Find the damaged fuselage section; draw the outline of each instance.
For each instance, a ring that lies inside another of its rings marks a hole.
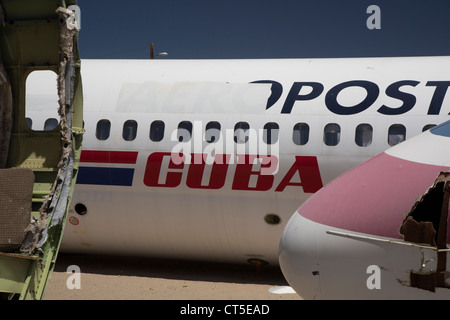
[[[399,230],[403,236],[405,241],[423,245],[424,250],[431,250],[432,256],[422,263],[421,267],[417,270],[411,270],[410,275],[410,286],[419,288],[435,292],[436,287],[443,288],[450,288],[450,273],[447,269],[447,256],[450,250],[447,248],[448,238],[447,234],[448,224],[448,216],[450,192],[450,172],[441,172],[427,192],[416,201],[411,210],[406,216]],[[425,264],[433,261],[434,267],[430,268],[424,268]]]
[[[326,241],[319,252],[329,260],[323,259],[316,267],[320,276],[320,282],[328,285],[327,290],[317,291],[321,298],[339,298],[341,290],[346,290],[347,295],[355,299],[450,299],[450,275],[447,263],[449,250],[447,246],[449,239],[447,234],[450,187],[450,172],[440,172],[430,187],[424,187],[425,192],[411,204],[406,206],[406,215],[391,209],[381,222],[387,221],[384,227],[397,233],[397,237],[388,236],[370,235],[366,233],[351,233],[340,230],[333,230],[326,226]],[[396,227],[392,228],[389,223],[396,221]],[[401,197],[398,201],[404,207]],[[326,261],[333,261],[327,265]]]
[[[80,70],[80,60],[77,46],[78,32],[75,16],[76,0],[55,1],[45,0],[0,0],[0,221],[0,298],[15,299],[41,299],[51,275],[60,245],[68,209],[77,174],[82,140],[82,92]],[[50,107],[58,111],[60,120],[56,128],[46,131],[34,131],[26,120],[27,100],[27,78],[31,74],[50,70],[58,76],[53,88],[60,100]]]

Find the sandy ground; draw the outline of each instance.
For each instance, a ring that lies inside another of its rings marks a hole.
[[[196,300],[301,300],[301,297],[294,293],[277,294],[275,289],[286,289],[287,283],[278,267],[262,266],[258,268],[252,265],[239,265],[212,263],[177,261],[157,259],[97,256],[65,254],[61,253],[58,257],[52,277],[44,296],[44,300]],[[80,288],[68,289],[67,282],[73,286],[77,284],[73,273],[67,273],[68,267],[72,265],[78,266],[80,271],[77,275],[79,280]]]

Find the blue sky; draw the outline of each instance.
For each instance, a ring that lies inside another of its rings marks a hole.
[[[81,27],[79,47],[82,58],[97,59],[148,59],[150,54],[150,43],[155,43],[157,51],[167,51],[170,56],[158,59],[217,59],[347,57],[395,56],[450,55],[450,0],[391,0],[377,1],[355,0],[319,0],[315,1],[291,0],[135,0],[126,1],[110,0],[77,0],[81,10]],[[369,30],[365,24],[370,15],[365,12],[370,5],[377,5],[381,12],[381,29]]]

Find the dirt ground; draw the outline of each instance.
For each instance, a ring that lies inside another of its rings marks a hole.
[[[61,253],[58,257],[53,274],[44,296],[44,300],[215,300],[301,300],[300,296],[292,292],[278,267],[243,265],[197,262],[178,261],[157,259],[121,257],[78,255]],[[69,266],[78,266],[78,273],[67,273]],[[279,293],[288,291],[290,293]]]

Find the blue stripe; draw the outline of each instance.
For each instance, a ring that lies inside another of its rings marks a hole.
[[[444,136],[446,137],[450,137],[450,121],[447,121],[443,123],[431,129],[430,128],[430,132],[436,135]]]
[[[77,178],[77,184],[103,185],[126,186],[132,186],[133,179],[134,173],[134,169],[126,168],[114,168],[92,167],[79,167],[79,170]]]

